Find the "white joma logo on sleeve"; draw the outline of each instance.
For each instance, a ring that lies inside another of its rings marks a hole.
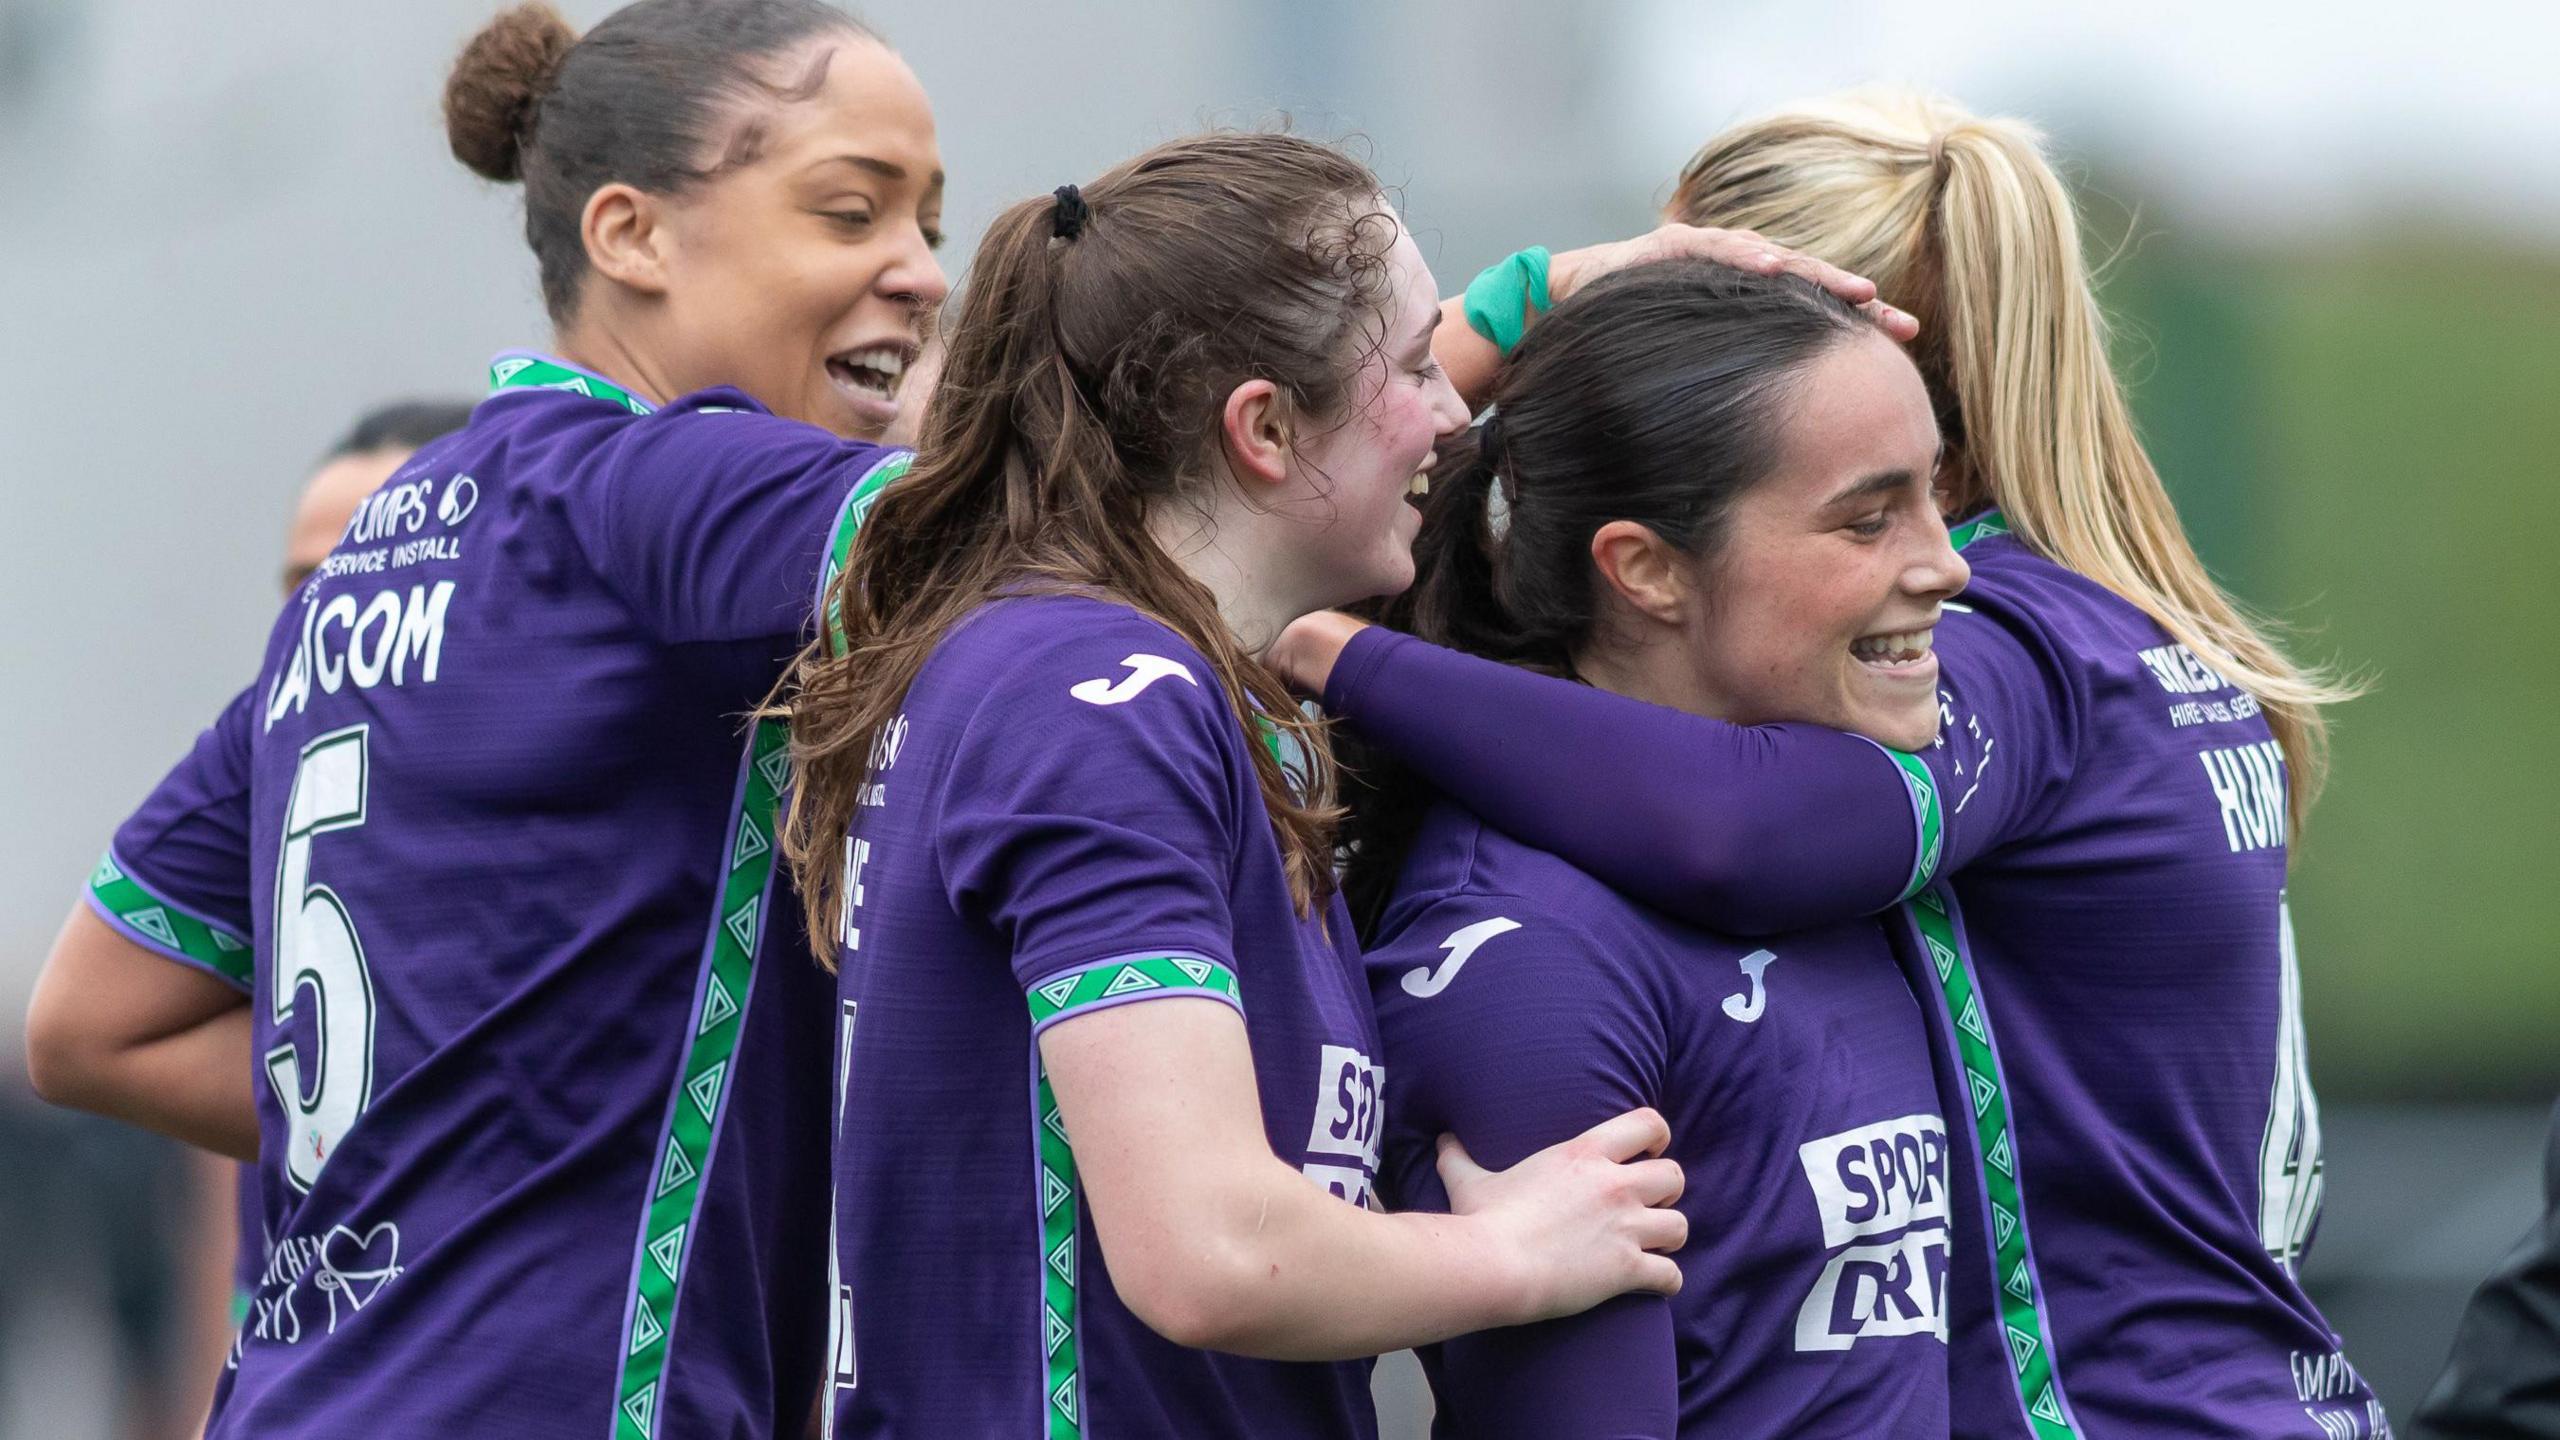
[[[1518,922],[1502,917],[1495,917],[1460,928],[1440,943],[1448,958],[1437,967],[1423,966],[1407,971],[1400,979],[1401,989],[1418,998],[1432,998],[1446,988],[1476,950],[1491,939],[1521,927]]]
[[[1099,706],[1117,705],[1133,700],[1156,682],[1170,676],[1196,686],[1198,682],[1184,665],[1161,656],[1139,653],[1128,656],[1121,663],[1130,673],[1115,680],[1099,678],[1084,681],[1070,687],[1070,694],[1078,700]]]

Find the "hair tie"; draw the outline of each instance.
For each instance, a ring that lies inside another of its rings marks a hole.
[[[1052,219],[1052,233],[1054,238],[1072,241],[1080,236],[1091,214],[1090,207],[1075,184],[1059,186],[1053,193],[1056,201]]]
[[[1500,413],[1497,409],[1479,424],[1476,434],[1476,442],[1479,458],[1490,468],[1498,468],[1500,449],[1499,421]]]

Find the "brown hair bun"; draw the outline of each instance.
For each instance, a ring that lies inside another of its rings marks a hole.
[[[443,105],[451,151],[469,169],[496,182],[513,182],[522,178],[521,151],[532,132],[541,101],[551,88],[562,63],[579,36],[554,8],[540,0],[529,0],[496,16],[466,44],[453,66],[444,94]]]

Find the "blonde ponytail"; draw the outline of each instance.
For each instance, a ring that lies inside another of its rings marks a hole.
[[[2202,661],[2258,700],[2287,760],[2291,817],[2297,828],[2326,778],[2327,734],[2321,707],[2353,696],[2356,688],[2321,670],[2296,665],[2214,581],[2195,552],[2139,439],[2107,354],[2105,321],[2088,277],[2071,198],[2043,156],[2038,132],[2016,119],[1974,117],[1946,101],[1898,91],[1830,99],[1732,129],[1708,143],[1684,170],[1669,213],[1690,223],[1749,229],[1868,276],[1924,326],[1914,355],[1938,403],[1957,506],[1997,503],[2024,544],[2142,608]]]

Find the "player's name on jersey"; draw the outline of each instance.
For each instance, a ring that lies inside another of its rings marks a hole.
[[[334,694],[345,688],[369,689],[382,685],[432,684],[438,677],[447,616],[456,586],[451,579],[428,585],[391,586],[361,599],[351,592],[340,592],[323,601],[307,591],[299,636],[290,658],[270,684],[263,722],[268,729],[288,713],[301,713],[315,693]]]

